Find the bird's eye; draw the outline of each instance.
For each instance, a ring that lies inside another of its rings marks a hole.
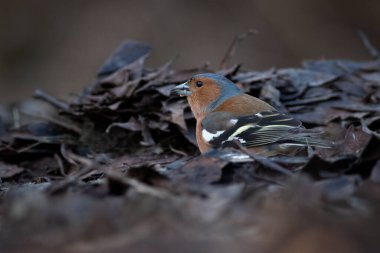
[[[203,82],[202,81],[198,81],[197,80],[196,85],[198,88],[203,86]]]

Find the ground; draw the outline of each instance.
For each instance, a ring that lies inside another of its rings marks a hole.
[[[208,65],[188,70],[173,70],[171,66],[175,59],[155,69],[145,67],[144,62],[152,48],[145,43],[126,41],[109,58],[98,73],[96,81],[69,101],[60,100],[40,90],[33,95],[39,102],[1,107],[0,122],[0,194],[0,244],[4,252],[123,252],[275,252],[377,252],[380,222],[376,215],[380,210],[380,62],[374,48],[365,40],[367,46],[374,55],[374,59],[363,62],[344,60],[325,60],[305,61],[302,68],[271,69],[261,72],[247,70],[238,64],[230,65],[229,58],[236,44],[232,44],[218,70],[209,69]],[[204,72],[219,72],[235,82],[248,93],[267,101],[283,112],[289,113],[303,122],[305,127],[324,133],[323,137],[334,141],[336,145],[328,149],[309,149],[308,155],[292,157],[280,156],[268,158],[248,153],[243,149],[218,150],[202,155],[197,150],[194,135],[194,119],[185,100],[169,93],[174,85],[184,81],[194,74]],[[226,151],[247,155],[246,162],[233,162],[225,158]]]

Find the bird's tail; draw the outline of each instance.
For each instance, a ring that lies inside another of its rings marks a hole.
[[[306,146],[310,146],[322,148],[331,148],[335,146],[337,144],[333,141],[324,139],[320,136],[324,133],[323,132],[311,130],[304,129],[300,129],[297,133],[292,133],[284,137],[286,140],[294,142],[294,144],[298,144]]]

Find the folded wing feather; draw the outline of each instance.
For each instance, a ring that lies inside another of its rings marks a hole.
[[[202,134],[204,139],[214,146],[223,146],[227,145],[235,140],[238,140],[247,147],[255,147],[280,142],[286,142],[292,145],[307,145],[324,147],[328,147],[329,145],[328,141],[322,140],[315,137],[304,128],[300,121],[296,120],[289,115],[280,113],[275,111],[270,112],[263,112],[250,116],[237,117],[227,113],[219,112],[206,118],[203,122],[203,127]]]

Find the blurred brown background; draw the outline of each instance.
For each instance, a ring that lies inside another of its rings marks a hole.
[[[82,0],[70,1],[48,0],[12,0],[1,1],[0,16],[0,104],[29,98],[34,89],[38,87],[59,96],[78,91],[92,81],[96,71],[111,52],[125,39],[141,40],[151,43],[154,47],[154,52],[148,62],[150,67],[157,67],[179,53],[181,57],[174,67],[179,68],[198,66],[208,61],[217,66],[232,39],[235,35],[253,28],[259,31],[258,35],[249,38],[243,42],[234,58],[234,62],[242,62],[247,67],[260,70],[271,67],[298,66],[303,59],[318,58],[348,58],[356,60],[363,60],[371,58],[356,34],[357,28],[365,31],[376,46],[380,47],[380,1],[308,0],[292,0],[282,1],[268,0],[216,1],[196,0],[190,1],[168,0],[136,0],[120,1]]]

